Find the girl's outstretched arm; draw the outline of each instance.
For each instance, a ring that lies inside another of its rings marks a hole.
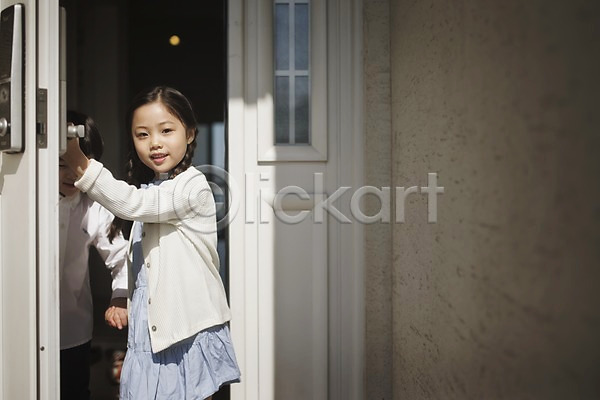
[[[211,189],[203,174],[193,167],[183,172],[173,179],[168,179],[158,186],[152,186],[145,189],[139,189],[123,181],[115,179],[110,172],[100,163],[95,160],[91,160],[83,176],[74,183],[77,188],[102,205],[121,219],[153,223],[165,223],[180,224],[185,220],[187,226],[192,226],[205,232],[216,232],[215,223],[215,207]],[[195,226],[200,224],[209,226]]]
[[[159,186],[154,186],[147,189],[139,189],[123,181],[115,179],[110,172],[100,163],[94,160],[90,160],[80,151],[77,139],[69,139],[66,152],[63,157],[68,166],[78,173],[79,178],[74,185],[81,191],[87,193],[90,198],[99,203],[115,215],[123,219],[137,221],[155,223],[162,223],[167,222],[176,224],[182,221],[191,219],[195,220],[194,228],[206,232],[216,232],[215,207],[211,189],[202,173],[193,168],[191,173],[185,172],[175,179],[165,182]]]

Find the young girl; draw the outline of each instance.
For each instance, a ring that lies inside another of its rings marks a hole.
[[[127,126],[134,151],[130,152],[128,180],[132,185],[117,180],[97,161],[88,159],[79,149],[75,140],[70,140],[65,158],[71,167],[81,174],[75,185],[120,218],[134,221],[130,237],[129,260],[130,264],[129,295],[130,301],[128,349],[121,376],[120,399],[208,399],[224,384],[239,381],[240,376],[227,325],[231,315],[218,269],[215,205],[210,188],[203,174],[191,165],[196,136],[196,123],[189,101],[173,88],[157,87],[137,95],[128,114]]]
[[[93,306],[88,267],[89,247],[94,246],[112,273],[112,305],[107,311],[110,315],[110,322],[118,328],[126,324],[127,315],[118,304],[126,304],[125,297],[127,293],[127,278],[126,257],[127,243],[121,235],[111,236],[109,232],[114,216],[99,204],[80,192],[73,184],[77,176],[61,157],[59,161],[59,190],[61,197],[59,204],[60,225],[59,229],[60,249],[60,345],[61,399],[89,399],[91,341],[93,328]],[[103,152],[103,140],[93,120],[86,115],[73,111],[68,111],[67,116],[69,123],[85,126],[84,136],[79,142],[80,150],[88,157],[99,160]]]

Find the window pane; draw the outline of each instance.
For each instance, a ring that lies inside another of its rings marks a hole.
[[[290,142],[289,137],[289,92],[289,77],[275,77],[275,124],[276,138],[275,142],[278,144],[286,144]]]
[[[275,4],[275,66],[276,70],[288,70],[289,68],[289,12],[289,5],[285,4]]]
[[[302,144],[309,144],[309,81],[308,77],[302,76],[295,77],[295,143]]]
[[[308,70],[309,66],[309,16],[308,12],[309,12],[308,4],[297,4],[295,7],[294,25],[295,31],[294,37],[295,45],[295,69],[300,70]]]

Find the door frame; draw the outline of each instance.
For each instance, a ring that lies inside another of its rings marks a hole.
[[[60,147],[66,147],[66,133],[60,134],[61,127],[66,128],[66,122],[60,119],[66,117],[66,92],[61,85],[66,85],[65,43],[61,37],[64,33],[66,16],[62,16],[58,0],[37,0],[37,87],[47,91],[47,100],[45,104],[41,103],[37,107],[45,107],[47,139],[46,146],[38,149],[37,156],[37,185],[38,189],[37,208],[37,244],[38,256],[37,260],[38,350],[38,399],[58,399],[60,395],[60,319],[59,282],[60,278],[59,267],[59,196],[57,183],[59,179],[58,170]]]

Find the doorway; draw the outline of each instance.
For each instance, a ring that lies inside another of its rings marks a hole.
[[[199,2],[186,2],[178,0],[96,0],[92,1],[60,0],[67,13],[67,107],[89,114],[94,118],[105,141],[104,165],[117,177],[124,177],[124,163],[127,150],[124,121],[128,103],[137,92],[147,87],[160,84],[177,88],[191,101],[198,123],[198,142],[193,163],[197,166],[208,164],[227,169],[226,111],[227,97],[226,28],[227,4],[226,0],[210,0]],[[91,382],[92,399],[114,399],[119,387],[110,380],[113,350],[125,349],[127,334],[108,327],[104,322],[104,311],[110,300],[110,274],[102,265],[100,257],[92,252],[89,269],[94,305],[93,360]],[[220,229],[218,247],[223,281],[228,291],[228,229]],[[225,388],[212,399],[229,399],[229,388]]]

